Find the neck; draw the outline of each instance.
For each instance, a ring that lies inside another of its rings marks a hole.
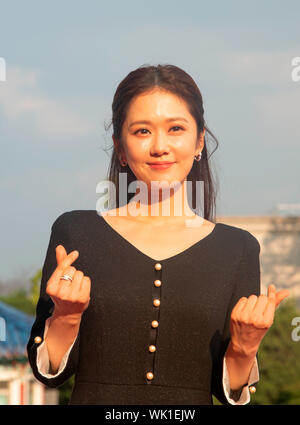
[[[198,225],[201,219],[203,223],[203,218],[196,214],[194,212],[190,207],[188,201],[188,193],[186,181],[173,186],[167,184],[164,186],[160,185],[160,187],[153,185],[148,191],[148,197],[143,195],[138,187],[135,195],[126,207],[128,215],[135,216],[138,221],[145,223],[152,223],[167,225],[191,222],[198,220]]]

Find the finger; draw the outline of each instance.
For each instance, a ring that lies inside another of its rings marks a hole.
[[[73,278],[74,275],[76,271],[76,268],[72,266],[69,266],[61,273],[59,275],[53,276],[49,279],[47,286],[48,290],[49,290],[57,295],[58,295],[60,287],[64,285],[66,286],[70,286],[73,282],[66,280],[60,278],[65,274],[67,274]]]
[[[89,276],[83,276],[82,281],[81,279],[79,298],[85,303],[87,303],[90,299],[91,281],[91,280]]]
[[[78,300],[79,294],[79,290],[81,281],[83,276],[83,272],[78,270],[75,270],[75,272],[72,277],[72,282],[68,282],[63,280],[60,281],[64,283],[60,286],[59,296],[62,297],[66,296],[67,297],[72,301],[76,301],[77,298]]]
[[[276,296],[276,290],[275,285],[271,284],[268,287],[268,298],[270,298],[270,297],[275,300]]]
[[[55,270],[53,274],[53,278],[56,280],[64,274],[64,270],[68,267],[78,258],[79,254],[80,253],[76,250],[68,254],[58,265]]]
[[[263,322],[265,323],[266,327],[271,326],[272,322],[273,324],[275,310],[276,308],[276,301],[272,297],[268,297],[268,302],[263,313]]]
[[[247,300],[247,302],[241,312],[241,314],[240,316],[242,321],[246,322],[249,321],[253,313],[253,311],[257,302],[258,298],[256,295],[250,295]]]
[[[252,311],[255,306],[257,302],[258,298],[257,296],[253,294],[254,295],[250,295],[247,300],[247,304],[245,304],[243,309],[242,312],[247,310],[248,311]]]
[[[247,298],[245,297],[241,297],[238,301],[234,307],[232,311],[231,316],[234,319],[238,319],[240,315],[240,313],[244,307],[244,306],[247,302]]]
[[[82,271],[78,270],[77,270],[73,278],[73,285],[74,285],[72,289],[74,289],[74,293],[76,293],[78,295],[80,291],[81,282],[84,276],[84,273]]]
[[[56,248],[56,254],[57,266],[67,255],[67,253],[63,245],[58,245]]]
[[[268,307],[268,310],[272,310],[272,308],[274,305],[276,309],[276,303],[277,295],[275,285],[271,284],[268,287],[268,301],[270,304],[270,306],[267,305],[266,308]],[[264,313],[265,314],[266,310]]]
[[[58,281],[59,284],[70,285],[73,283],[74,276],[76,272],[76,268],[74,266],[70,266],[65,269],[64,269],[63,273],[59,276]],[[72,279],[72,281],[63,279],[61,279],[63,275],[69,275]]]
[[[89,293],[91,288],[91,280],[89,276],[83,276],[83,277],[80,284],[80,291],[83,292]]]
[[[253,317],[257,319],[261,316],[263,315],[265,309],[269,299],[266,295],[260,295],[258,298],[258,299],[253,311]]]
[[[283,299],[284,299],[288,296],[290,295],[290,291],[286,289],[284,290],[278,291],[276,294],[276,307],[281,303]]]

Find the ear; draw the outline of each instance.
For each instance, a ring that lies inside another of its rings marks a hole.
[[[118,151],[118,143],[114,135],[112,135],[113,143],[114,143],[114,147],[117,153]]]
[[[201,132],[197,141],[196,150],[200,149],[200,152],[199,153],[203,150],[205,141],[205,129],[204,127],[203,132]]]
[[[117,139],[116,139],[114,135],[112,135],[112,137],[114,145],[115,150],[118,157],[121,157],[122,155],[122,150],[120,144]]]

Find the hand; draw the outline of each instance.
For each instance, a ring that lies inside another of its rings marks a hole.
[[[90,297],[91,280],[88,276],[84,276],[83,272],[70,265],[78,258],[79,254],[78,251],[72,251],[69,255],[61,244],[56,247],[56,254],[57,266],[47,283],[46,292],[51,298],[55,306],[54,312],[52,316],[62,316],[77,320],[81,318],[82,314],[89,305]],[[73,282],[60,279],[64,274],[68,274],[73,278]]]
[[[234,307],[231,314],[230,330],[231,336],[231,344],[233,349],[241,355],[252,356],[256,354],[259,346],[264,336],[273,323],[274,319],[275,310],[284,298],[286,298],[289,294],[289,290],[283,290],[276,292],[275,285],[269,285],[268,290],[268,296],[264,295],[257,296],[252,294],[248,297],[241,297]]]

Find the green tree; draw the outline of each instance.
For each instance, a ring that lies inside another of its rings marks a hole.
[[[0,296],[0,300],[5,303],[27,314],[31,315],[35,315],[35,310],[36,308],[28,296],[28,292],[24,289],[21,288],[14,291],[4,296]]]
[[[29,293],[28,296],[29,299],[34,306],[36,306],[39,298],[40,292],[40,287],[42,275],[42,269],[38,269],[38,270],[35,274],[30,280],[31,284],[31,288]]]
[[[294,341],[292,338],[292,332],[295,328],[292,324],[293,317],[300,317],[300,310],[297,308],[295,299],[289,297],[276,310],[274,323],[265,336],[261,344],[258,355],[259,368],[260,372],[260,380],[257,386],[257,391],[251,398],[253,404],[283,405],[294,404],[300,404],[300,365],[299,361],[300,355],[300,341]]]

